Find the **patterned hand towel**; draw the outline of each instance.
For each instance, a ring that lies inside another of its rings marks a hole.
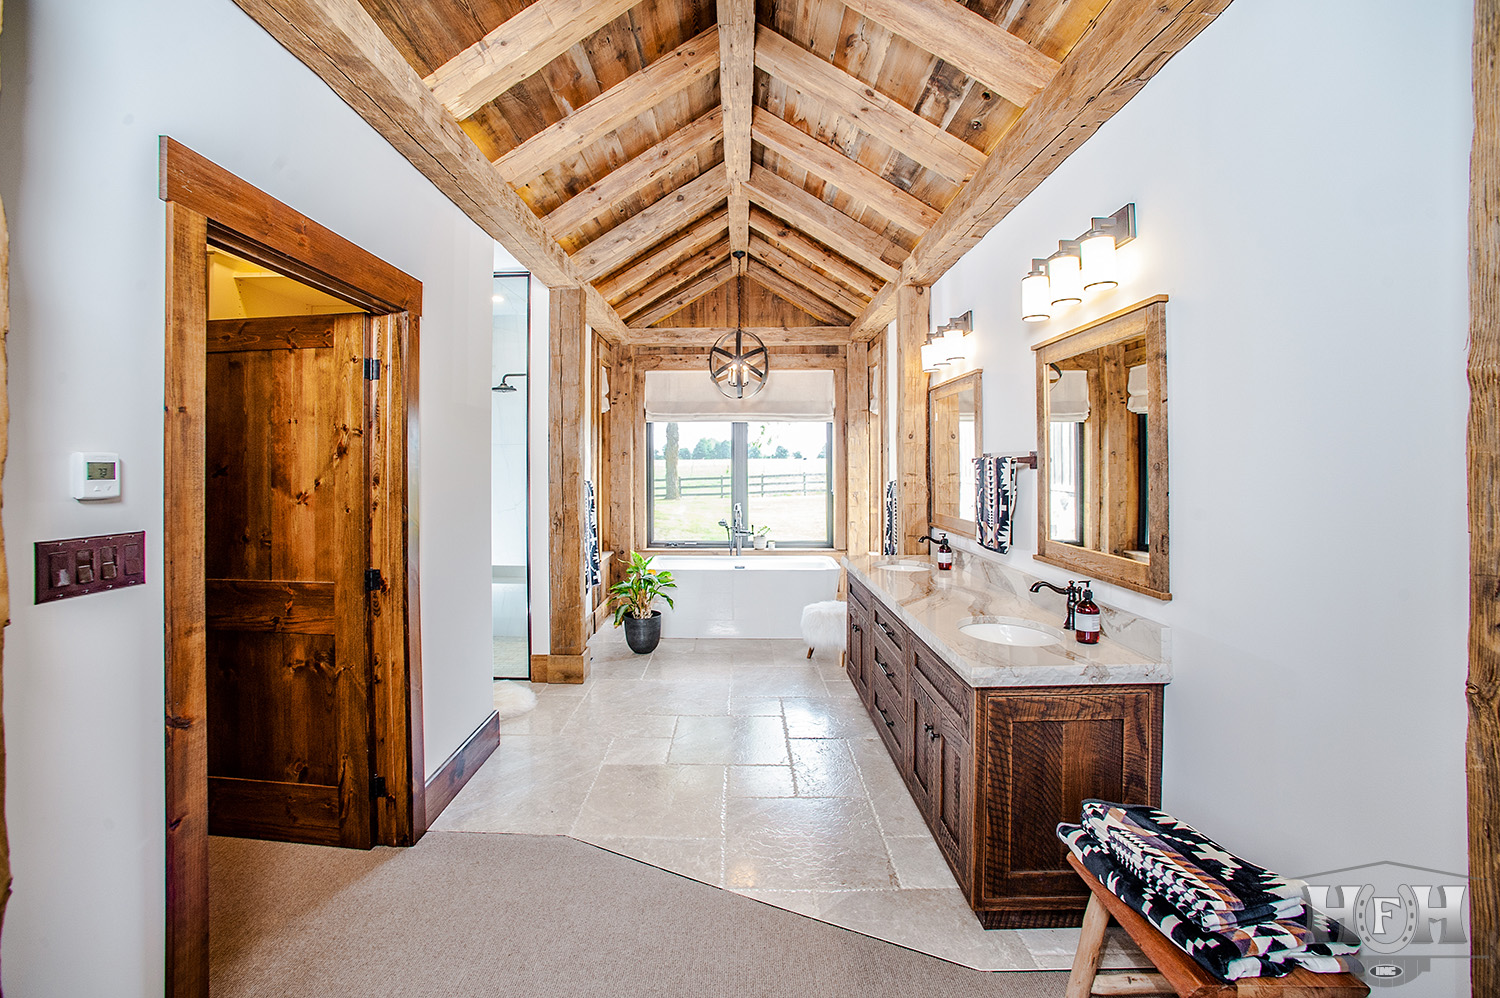
[[[986,455],[974,459],[976,478],[976,538],[983,547],[1002,553],[1007,552],[1011,547],[1016,487],[1016,462],[1012,458]]]
[[[1082,806],[1082,824],[1132,876],[1151,887],[1196,924],[1209,932],[1220,932],[1267,919],[1299,917],[1303,907],[1303,881],[1286,878],[1238,858],[1189,825],[1161,811],[1139,805],[1125,806],[1089,799]]]
[[[883,540],[883,554],[889,556],[897,555],[899,536],[899,501],[896,480],[886,482],[885,493],[885,518]]]
[[[602,580],[602,561],[599,536],[596,495],[592,480],[585,480],[585,528],[584,532],[585,558],[588,568],[588,584],[590,588],[599,585]]]
[[[1269,920],[1219,933],[1207,932],[1186,918],[1161,895],[1133,877],[1111,857],[1109,851],[1082,826],[1064,823],[1058,826],[1057,835],[1096,879],[1202,966],[1221,980],[1284,976],[1300,965],[1318,973],[1332,973],[1359,969],[1353,956],[1358,950],[1357,938],[1340,924],[1310,907],[1301,921]]]

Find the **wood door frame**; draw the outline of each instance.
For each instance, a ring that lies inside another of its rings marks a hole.
[[[387,796],[375,806],[375,842],[410,846],[426,829],[416,518],[419,447],[417,381],[422,284],[164,135],[160,145],[160,198],[166,202],[167,253],[166,280],[163,577],[165,619],[166,993],[174,998],[208,994],[208,871],[205,565],[203,556],[207,286],[205,251],[211,241],[365,308],[372,313],[372,350],[382,369],[380,379],[366,384],[372,419],[368,444],[371,566],[383,571],[383,588],[372,594],[369,650],[373,669],[374,770],[387,779]]]

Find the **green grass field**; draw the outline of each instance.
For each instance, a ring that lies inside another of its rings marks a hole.
[[[771,527],[770,538],[782,543],[793,540],[823,542],[828,535],[827,499],[824,480],[825,460],[753,459],[749,460],[750,490],[746,520],[750,525]],[[718,521],[731,519],[730,461],[725,459],[680,460],[678,464],[679,475],[687,484],[691,493],[671,502],[663,499],[666,461],[655,460],[654,540],[725,542],[728,536]],[[779,481],[766,487],[768,491],[801,491],[801,475],[806,474],[808,494],[760,495],[760,476],[779,476]],[[716,489],[712,479],[720,480]]]

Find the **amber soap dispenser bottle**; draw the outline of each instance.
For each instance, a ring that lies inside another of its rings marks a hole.
[[[945,533],[940,535],[940,541],[936,559],[938,570],[948,571],[952,569],[954,557],[952,548],[949,543],[948,535]]]
[[[1078,643],[1089,644],[1096,644],[1100,636],[1100,609],[1092,599],[1092,593],[1088,581],[1084,581],[1081,595],[1074,609],[1075,636]]]

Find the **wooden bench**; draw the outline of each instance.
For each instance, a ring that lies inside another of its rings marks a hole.
[[[1371,989],[1351,973],[1320,974],[1299,966],[1290,975],[1276,978],[1251,978],[1229,983],[1218,980],[1098,881],[1071,852],[1067,859],[1092,892],[1084,917],[1081,935],[1066,991],[1066,998],[1089,998],[1095,996],[1174,994],[1182,998],[1211,998],[1215,996],[1243,998],[1363,998]],[[1106,929],[1111,917],[1124,929],[1155,967],[1157,972],[1127,971],[1099,974],[1098,967]]]

